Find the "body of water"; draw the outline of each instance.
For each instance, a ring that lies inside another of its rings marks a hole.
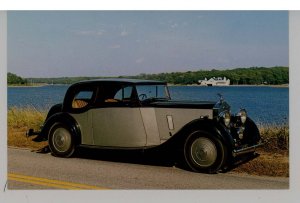
[[[220,98],[216,94],[221,93],[226,101],[230,104],[232,113],[236,112],[241,108],[245,108],[252,119],[259,124],[283,124],[288,123],[289,113],[289,88],[281,88],[262,86],[240,86],[218,87],[190,86],[170,86],[169,88],[172,99],[179,100],[201,100],[216,101]],[[54,86],[32,87],[8,87],[8,108],[14,107],[21,107],[32,106],[38,109],[49,109],[52,105],[62,102],[68,86],[62,85],[52,85]]]

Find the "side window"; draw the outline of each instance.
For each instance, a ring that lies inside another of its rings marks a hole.
[[[122,88],[114,95],[114,99],[120,100],[121,102],[123,93],[123,88]]]
[[[114,99],[116,99],[124,102],[128,102],[130,101],[133,87],[132,86],[129,86],[122,88],[115,94]]]
[[[104,87],[104,95],[105,93],[104,104],[106,106],[114,106],[118,107],[127,106],[130,104],[131,96],[133,89],[133,87],[131,86],[123,86],[119,84],[113,84],[115,85],[111,85]]]
[[[123,100],[126,101],[130,101],[132,93],[133,87],[131,86],[127,86],[129,87],[125,87],[124,90]]]
[[[72,102],[72,108],[78,109],[86,107],[87,105],[91,103],[93,94],[93,91],[91,90],[81,90],[83,91],[79,91],[75,96]]]

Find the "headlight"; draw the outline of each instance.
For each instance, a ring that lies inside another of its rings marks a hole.
[[[239,113],[238,114],[238,115],[240,118],[242,124],[244,124],[246,122],[247,118],[247,113],[245,109],[241,109]]]
[[[223,112],[220,116],[223,120],[225,126],[228,127],[230,126],[231,116],[231,114],[227,111],[225,112]]]

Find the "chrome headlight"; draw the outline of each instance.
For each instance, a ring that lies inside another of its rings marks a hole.
[[[220,116],[223,120],[225,126],[228,127],[230,126],[231,119],[231,115],[230,112],[226,111],[224,113],[223,111],[220,115]]]
[[[247,118],[247,113],[245,109],[241,109],[239,113],[238,114],[238,115],[240,118],[242,124],[244,124],[246,122]]]

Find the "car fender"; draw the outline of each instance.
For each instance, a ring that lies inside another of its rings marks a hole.
[[[46,120],[52,116],[53,115],[57,113],[62,112],[62,104],[60,103],[61,104],[56,104],[51,107],[49,111],[45,120]]]
[[[68,126],[72,134],[75,138],[75,143],[76,145],[81,144],[81,133],[80,128],[78,124],[74,118],[69,114],[64,112],[60,112],[52,115],[46,120],[40,134],[45,140],[48,140],[48,134],[51,127],[54,123],[59,122],[64,124]]]
[[[175,134],[167,142],[177,149],[180,149],[182,144],[189,135],[194,131],[200,130],[205,131],[216,137],[222,141],[227,147],[228,150],[233,149],[234,144],[233,139],[226,127],[219,123],[214,120],[206,118],[200,118],[192,121],[188,123],[183,127]]]

